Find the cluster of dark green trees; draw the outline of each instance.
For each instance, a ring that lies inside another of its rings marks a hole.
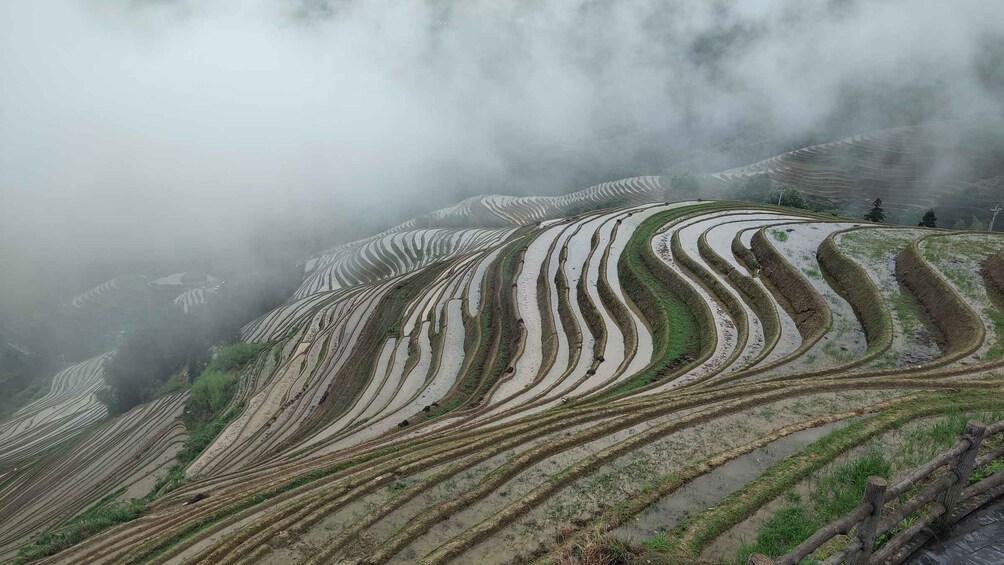
[[[817,211],[825,211],[834,209],[831,203],[808,200],[803,193],[793,186],[773,183],[768,173],[749,176],[743,183],[739,185],[729,197],[738,200],[759,203],[765,203]],[[876,198],[872,203],[871,207],[864,215],[864,220],[876,223],[882,223],[886,221],[887,217],[880,198]],[[934,208],[930,208],[924,213],[917,226],[933,228],[937,227],[938,218]],[[986,229],[985,222],[975,226],[956,225],[954,229]],[[696,191],[696,179],[694,185]],[[688,178],[693,179],[692,175]]]
[[[864,216],[864,220],[876,223],[882,223],[886,221],[886,215],[882,205],[882,199],[876,198],[872,203],[872,207]],[[937,228],[938,219],[934,208],[929,208],[923,215],[917,225],[920,227]]]
[[[811,200],[807,198],[802,191],[791,185],[774,183],[768,173],[761,173],[749,177],[742,183],[737,185],[727,197],[736,200],[764,204],[769,204],[818,211],[822,211],[832,209],[832,205],[828,202]]]
[[[186,313],[173,305],[148,309],[123,336],[113,356],[105,362],[105,379],[109,387],[101,392],[100,397],[112,413],[120,413],[143,402],[150,401],[183,381],[200,374],[211,358],[211,346],[234,341],[241,327],[261,314],[279,305],[294,292],[301,278],[301,270],[292,263],[277,263],[266,269],[253,271],[227,280],[203,305]]]
[[[810,202],[801,191],[791,185],[781,185],[773,183],[769,175],[765,173],[750,176],[744,183],[740,184],[726,197],[731,199],[757,203],[770,204],[806,209],[823,209],[827,207],[825,203],[818,203]],[[664,196],[667,201],[688,200],[701,198],[701,188],[700,183],[696,176],[688,171],[671,171],[663,175],[666,188]]]

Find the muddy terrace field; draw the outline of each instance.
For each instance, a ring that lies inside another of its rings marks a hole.
[[[562,198],[477,197],[431,215],[426,224],[466,219],[484,228],[424,228],[419,220],[312,259],[301,287],[286,304],[242,329],[245,340],[265,344],[254,362],[242,372],[231,419],[175,482],[156,482],[188,435],[178,420],[186,393],[163,398],[96,426],[104,411],[92,396],[100,382],[100,358],[58,374],[52,392],[0,426],[0,546],[4,558],[69,564],[94,563],[564,562],[600,554],[729,561],[785,501],[877,444],[891,454],[913,436],[933,450],[923,431],[947,417],[991,416],[1002,402],[1004,242],[997,234],[883,226],[789,209],[716,201],[667,202],[658,177],[639,177],[597,186]],[[117,525],[90,530],[51,551],[22,551],[82,511],[146,495],[156,483],[158,490]],[[891,473],[923,458],[904,451]],[[707,179],[712,183],[746,173],[736,170]]]

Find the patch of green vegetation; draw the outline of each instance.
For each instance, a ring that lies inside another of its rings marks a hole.
[[[696,555],[714,538],[751,515],[760,508],[843,454],[892,429],[896,429],[911,421],[934,415],[984,411],[1000,405],[1001,395],[990,390],[967,390],[954,393],[924,393],[871,416],[853,421],[848,425],[827,435],[764,471],[760,476],[718,502],[715,506],[687,518],[671,532],[688,554]],[[883,471],[882,466],[873,459],[862,463],[857,470],[853,468],[840,472],[818,498],[821,505],[819,512],[826,517],[840,512],[847,499],[860,500],[862,489],[855,491],[853,497],[838,495],[845,490],[840,485],[855,480],[861,473]],[[810,496],[809,502],[816,503]]]
[[[397,480],[389,485],[388,490],[388,499],[396,497],[407,489],[410,483],[410,482],[402,480]]]
[[[127,501],[113,501],[115,494],[111,496],[112,500],[106,500],[55,529],[45,531],[27,545],[20,549],[13,563],[20,564],[32,562],[57,553],[109,527],[136,519],[149,501],[146,499],[134,499]]]
[[[841,348],[838,344],[836,339],[831,339],[824,344],[823,351],[833,360],[843,363],[849,362],[855,358],[854,354]],[[843,332],[838,331],[835,337],[839,337],[843,335]]]
[[[239,371],[252,361],[265,346],[267,344],[261,343],[236,343],[219,349],[206,369],[209,370],[226,372],[233,371]]]
[[[985,466],[981,468],[974,469],[970,477],[969,482],[972,483],[978,482],[995,474],[1004,470],[1004,459],[996,459]]]
[[[186,370],[176,372],[166,381],[157,388],[154,394],[155,397],[160,397],[164,396],[185,390],[188,386],[187,374]]]
[[[921,250],[923,257],[937,267],[939,272],[953,284],[966,298],[981,301],[986,299],[983,283],[976,266],[987,257],[999,249],[1001,242],[1000,238],[991,234],[970,234],[968,235],[942,236],[928,238],[922,241]]]
[[[668,222],[688,214],[729,207],[723,203],[710,203],[669,210],[652,216],[640,224],[627,243],[618,264],[618,274],[623,288],[645,315],[652,327],[653,347],[653,362],[640,372],[597,396],[594,400],[600,400],[631,391],[659,380],[696,353],[700,346],[700,330],[697,319],[681,293],[683,289],[672,288],[664,277],[654,269],[660,268],[661,259],[656,258],[650,247],[650,242],[656,231]]]
[[[967,422],[973,419],[989,423],[1004,420],[1004,408],[985,411],[955,413],[917,427],[903,431],[907,441],[899,442],[895,449],[895,455],[893,459],[896,463],[897,468],[908,468],[916,466],[927,461],[956,443],[964,430]]]
[[[902,331],[906,335],[912,335],[916,329],[923,324],[921,317],[920,308],[915,297],[911,294],[898,289],[892,293],[892,300],[890,301]]]
[[[112,494],[59,527],[42,533],[32,543],[21,548],[16,559],[16,563],[27,563],[54,554],[114,525],[130,521],[138,517],[144,508],[163,491],[175,488],[185,482],[185,469],[241,411],[239,405],[225,412],[235,391],[238,374],[266,345],[239,343],[219,349],[215,357],[191,385],[188,406],[182,418],[190,435],[165,475],[159,477],[155,486],[145,498],[116,501],[121,491]],[[180,391],[187,386],[182,372],[177,372],[162,387],[164,393]]]
[[[196,379],[191,388],[188,406],[189,413],[188,420],[201,423],[210,420],[213,416],[222,412],[232,397],[237,378],[234,373],[207,369]]]
[[[783,506],[767,519],[757,534],[756,540],[752,543],[743,543],[737,551],[735,563],[745,565],[750,553],[759,553],[770,556],[780,556],[814,533],[818,527],[814,519],[805,505],[798,503]]]
[[[911,469],[931,459],[956,443],[969,420],[975,419],[990,423],[1004,418],[1004,410],[991,410],[980,412],[957,412],[902,432],[904,439],[896,441],[892,453],[885,442],[873,442],[864,454],[853,459],[836,464],[816,482],[816,486],[806,501],[795,494],[763,524],[754,542],[741,545],[736,558],[736,563],[745,563],[750,553],[760,553],[773,557],[782,555],[800,543],[822,526],[845,515],[859,504],[868,476],[878,476],[889,478],[896,469]],[[992,464],[973,472],[972,480],[978,480],[993,473]],[[1004,469],[1004,461],[999,460],[993,463],[1000,469]]]
[[[446,400],[438,406],[431,409],[427,417],[430,419],[438,418],[446,414],[459,407],[462,403],[462,398],[454,396]]]
[[[984,313],[990,320],[993,326],[994,332],[994,341],[990,348],[985,352],[985,360],[996,360],[1004,356],[1004,313],[995,308],[985,308]]]
[[[652,536],[652,537],[642,541],[642,545],[644,548],[663,552],[677,552],[679,548],[678,541],[670,537],[667,537],[666,532],[659,532]]]
[[[873,450],[859,457],[836,465],[831,471],[820,478],[808,501],[804,501],[795,493],[789,494],[787,503],[772,514],[758,532],[755,541],[741,545],[734,562],[745,564],[750,553],[759,553],[772,557],[778,557],[786,553],[813,534],[819,528],[852,510],[859,504],[868,476],[879,476],[887,478],[891,475],[891,464],[877,451]]]
[[[777,241],[781,242],[785,242],[789,239],[788,233],[781,229],[771,229],[771,234],[773,238]]]
[[[840,517],[856,507],[860,502],[868,477],[879,476],[887,479],[891,476],[892,464],[875,448],[857,458],[836,464],[832,470],[821,478],[811,496],[813,506],[822,525]]]
[[[174,464],[169,468],[166,474],[158,479],[154,492],[168,491],[178,487],[186,481],[185,468],[197,458],[241,411],[241,404],[228,409],[236,391],[240,372],[265,348],[265,344],[255,343],[237,343],[220,349],[202,373],[194,379],[189,391],[189,398],[182,419],[190,435],[176,455]]]
[[[430,411],[429,418],[440,417],[461,406],[471,399],[477,400],[480,395],[494,385],[508,367],[515,352],[516,343],[512,335],[517,332],[515,320],[512,316],[503,316],[501,309],[509,305],[508,295],[505,290],[516,278],[516,270],[519,266],[518,256],[527,245],[531,238],[529,234],[512,241],[501,254],[500,277],[497,281],[491,275],[492,269],[485,275],[488,282],[487,290],[483,295],[483,300],[492,300],[496,302],[483,306],[477,318],[481,340],[486,340],[492,336],[497,336],[498,347],[491,356],[492,344],[483,341],[473,354],[475,358],[465,372],[457,388],[457,394],[446,399]],[[498,289],[496,283],[500,283],[503,287]]]

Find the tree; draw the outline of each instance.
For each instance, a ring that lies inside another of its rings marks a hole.
[[[700,193],[700,187],[697,178],[690,172],[683,171],[674,174],[670,179],[670,189],[667,193],[667,200],[674,199],[693,199],[698,197]]]
[[[872,208],[864,216],[865,220],[876,223],[881,223],[885,221],[885,213],[881,206],[882,202],[880,198],[876,198],[872,204]]]
[[[769,201],[772,191],[772,183],[769,175],[765,173],[749,176],[739,188],[737,192],[737,198],[740,200],[759,203]]]
[[[778,203],[783,206],[804,209],[808,207],[807,203],[802,192],[793,186],[787,185],[781,185],[778,187],[779,193]]]
[[[918,226],[923,227],[933,228],[937,227],[937,218],[935,212],[936,211],[932,208],[926,211],[921,220],[918,224]]]

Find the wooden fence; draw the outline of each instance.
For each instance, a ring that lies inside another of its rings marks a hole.
[[[834,537],[854,531],[852,537],[844,549],[822,561],[822,565],[871,565],[900,561],[907,556],[898,554],[928,527],[942,532],[974,509],[973,503],[981,503],[989,495],[998,495],[1004,484],[1004,471],[997,472],[973,484],[968,484],[973,472],[1004,456],[1004,444],[979,455],[980,447],[986,438],[1004,432],[1004,421],[988,426],[978,421],[969,421],[961,438],[952,448],[924,464],[892,486],[888,485],[885,479],[873,476],[868,479],[862,501],[854,510],[820,529],[798,546],[776,560],[756,554],[750,556],[749,565],[796,565]],[[917,512],[921,512],[908,526],[896,532],[876,547],[876,540],[895,529],[903,520]],[[882,516],[886,501],[893,501],[919,487],[923,486],[918,492]],[[947,466],[946,472],[938,474],[939,470]]]

